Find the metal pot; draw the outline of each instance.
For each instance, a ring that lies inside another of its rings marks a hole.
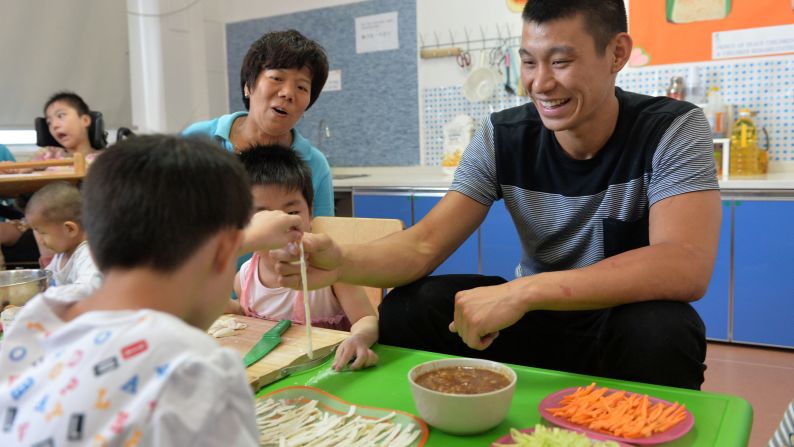
[[[44,291],[48,288],[52,274],[49,270],[37,269],[21,269],[19,270],[8,270],[0,271],[0,308],[10,304],[18,306],[22,306],[32,297]]]

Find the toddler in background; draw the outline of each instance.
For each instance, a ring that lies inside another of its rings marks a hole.
[[[20,312],[0,348],[0,445],[227,446],[259,446],[254,401],[239,354],[221,346],[205,332],[225,307],[235,273],[235,261],[240,253],[281,247],[300,238],[300,218],[279,212],[257,213],[244,232],[251,215],[251,195],[244,170],[234,157],[209,142],[162,136],[141,136],[122,141],[96,161],[82,185],[84,203],[83,222],[97,264],[105,276],[101,288],[82,300],[64,300],[53,287],[32,299]]]
[[[32,195],[27,204],[25,217],[41,245],[54,253],[53,258],[45,268],[53,273],[52,284],[58,286],[73,284],[82,286],[81,292],[91,293],[101,285],[102,277],[91,256],[82,221],[82,200],[80,192],[75,186],[65,182],[54,182],[45,186]]]
[[[370,348],[378,339],[377,316],[362,287],[339,283],[332,286],[310,291],[308,298],[303,297],[303,292],[278,286],[276,282],[278,275],[274,270],[275,261],[270,258],[267,252],[259,251],[242,265],[234,281],[234,287],[239,301],[230,300],[227,312],[273,320],[288,319],[301,324],[305,324],[304,299],[308,299],[310,308],[313,326],[349,331],[352,335],[339,346],[332,366],[337,371],[341,370],[355,357],[350,369],[359,369],[377,364],[378,357]],[[254,147],[238,155],[248,173],[255,210],[279,210],[301,217],[301,230],[310,232],[313,191],[310,169],[294,150],[283,146],[274,145]]]

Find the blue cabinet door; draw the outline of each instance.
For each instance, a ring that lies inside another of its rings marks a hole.
[[[699,300],[692,304],[705,323],[707,339],[728,341],[730,273],[731,225],[731,201],[723,201],[722,216],[718,249],[714,270],[706,294]]]
[[[770,201],[737,202],[734,206],[734,335],[735,341],[794,347],[794,202]]]
[[[494,202],[484,222],[480,227],[480,254],[482,274],[487,275],[499,276],[509,281],[515,278],[515,269],[520,261],[522,251],[520,241],[513,221],[511,216],[505,207],[504,202],[500,201]]]
[[[412,225],[412,197],[410,192],[402,193],[377,193],[361,192],[355,191],[353,197],[353,213],[354,217],[380,218],[395,218],[403,221],[404,229]]]
[[[478,232],[475,231],[457,250],[432,273],[433,275],[452,274],[474,274],[479,273],[478,262]],[[414,196],[414,222],[421,220],[440,200],[444,194],[418,194]]]

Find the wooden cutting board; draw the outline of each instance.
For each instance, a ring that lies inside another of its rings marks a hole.
[[[269,353],[246,370],[249,383],[254,391],[276,380],[282,368],[309,361],[306,351],[307,345],[306,330],[305,326],[293,323],[291,327],[281,335],[281,343]],[[223,315],[219,319],[233,318],[239,322],[247,324],[247,328],[235,331],[235,335],[217,339],[222,346],[232,348],[240,354],[241,361],[244,356],[261,338],[264,333],[277,324],[277,322],[238,315]],[[315,358],[326,355],[336,346],[350,336],[348,332],[312,327],[312,345]]]

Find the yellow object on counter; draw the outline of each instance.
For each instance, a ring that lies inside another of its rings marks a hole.
[[[749,109],[744,108],[739,111],[739,117],[732,127],[731,136],[730,160],[729,171],[729,176],[748,176],[757,175],[762,173],[759,167],[759,151],[756,127],[751,118],[751,113]]]

